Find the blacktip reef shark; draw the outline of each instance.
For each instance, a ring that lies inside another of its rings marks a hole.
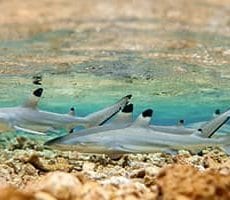
[[[172,125],[168,126],[156,125],[149,125],[150,128],[156,131],[169,133],[174,134],[181,134],[185,135],[187,134],[189,135],[195,133],[199,130],[200,134],[200,136],[205,137],[210,137],[216,132],[229,120],[230,116],[230,110],[229,110],[221,114],[219,112],[214,118],[207,122],[202,122],[195,128],[184,127],[184,120],[179,120],[178,124],[174,126]],[[114,119],[109,123],[107,123],[100,127],[96,127],[78,132],[79,135],[92,133],[112,129],[124,128],[130,125],[133,121],[133,104],[127,104],[122,111],[119,112]],[[72,109],[70,112],[74,112]]]
[[[151,128],[156,131],[166,132],[174,134],[192,134],[198,131],[200,132],[200,136],[205,137],[212,137],[214,133],[215,133],[224,125],[225,125],[228,120],[229,122],[230,116],[230,109],[222,113],[216,114],[213,119],[212,119],[209,121],[196,123],[196,125],[194,125],[186,127],[184,125],[184,120],[180,120],[177,126],[166,126],[150,125]],[[229,132],[230,134],[230,130],[229,128]]]
[[[26,132],[34,134],[45,134],[44,132],[51,130],[56,130],[62,128],[66,128],[64,129],[70,130],[79,125],[87,127],[98,126],[96,125],[101,125],[117,113],[130,101],[131,95],[128,95],[122,98],[114,104],[101,110],[92,113],[84,117],[76,117],[72,111],[68,114],[62,114],[40,110],[37,107],[37,105],[43,92],[43,88],[37,88],[33,93],[31,97],[27,99],[27,100],[23,105],[16,107],[0,108],[0,132],[12,130],[17,130]]]
[[[168,152],[173,152],[180,149],[185,149],[197,152],[203,148],[211,146],[215,147],[219,147],[223,149],[226,153],[230,154],[230,136],[223,137],[219,138],[207,138],[201,137],[202,133],[198,130],[192,134],[173,134],[161,131],[157,131],[150,127],[150,123],[153,111],[150,108],[141,114],[135,121],[123,128],[112,129],[104,128],[103,130],[99,127],[81,131],[53,139],[45,143],[45,145],[62,150],[74,150],[78,151],[82,153],[89,153],[113,155],[117,155],[129,153],[141,153]]]
[[[192,124],[189,124],[187,127],[191,129],[197,129],[201,131],[203,136],[206,137],[210,137],[221,128],[221,130],[217,133],[225,135],[230,134],[230,125],[227,124],[230,118],[230,109],[222,113],[221,113],[219,109],[217,109],[214,114],[214,118],[212,120],[203,122],[196,122]]]
[[[215,113],[214,118],[209,121],[204,122],[200,122],[195,125],[193,125],[194,127],[189,126],[187,127],[184,126],[184,120],[179,120],[177,125],[164,126],[162,125],[149,125],[149,127],[156,131],[164,132],[174,134],[192,134],[198,131],[199,131],[202,137],[210,137],[226,124],[226,123],[230,118],[230,109],[225,112],[221,114],[219,110],[216,110]],[[127,112],[123,112],[122,117],[117,116],[117,118],[110,123],[110,128],[114,127],[115,124],[117,129],[120,125],[120,127],[124,127],[124,123],[127,127],[131,122],[132,124],[132,117],[133,105],[131,104],[127,104],[124,109]],[[224,132],[229,131],[230,134],[230,129],[226,130]]]

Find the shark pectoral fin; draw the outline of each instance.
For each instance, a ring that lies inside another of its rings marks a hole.
[[[138,150],[134,150],[136,149],[131,146],[133,145],[125,145],[125,146],[118,143],[113,143],[109,145],[107,145],[109,150],[111,150],[115,152],[124,153],[138,153]]]
[[[27,107],[35,109],[37,106],[41,97],[43,92],[43,88],[39,88],[34,91],[33,92],[31,96],[24,102],[23,107]]]
[[[153,113],[153,110],[152,109],[148,109],[141,113],[136,120],[132,123],[132,126],[139,127],[145,127],[149,126]]]
[[[32,134],[39,135],[45,135],[47,134],[37,131],[33,130],[20,127],[15,125],[16,126],[12,126],[18,131],[21,131]]]
[[[52,128],[48,128],[45,132],[50,132],[58,134],[62,133],[61,132],[61,131],[57,129],[50,127]]]

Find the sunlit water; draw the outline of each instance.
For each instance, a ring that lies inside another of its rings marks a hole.
[[[135,107],[134,118],[145,109],[151,108],[155,111],[151,124],[175,125],[179,119],[185,119],[187,124],[211,119],[215,109],[227,110],[230,104],[230,62],[229,55],[230,37],[203,31],[198,32],[191,30],[172,29],[168,31],[161,31],[157,25],[161,23],[155,20],[137,20],[133,19],[121,20],[114,22],[115,26],[108,25],[103,21],[94,21],[93,24],[76,30],[69,30],[63,29],[56,31],[37,34],[26,39],[7,41],[0,41],[1,62],[0,75],[0,107],[20,105],[37,86],[32,84],[32,76],[37,75],[43,75],[42,86],[45,90],[38,108],[60,113],[67,113],[72,105],[76,108],[78,116],[84,116],[91,112],[96,111],[115,102],[128,93],[133,95],[132,101]],[[103,28],[98,29],[99,25]]]

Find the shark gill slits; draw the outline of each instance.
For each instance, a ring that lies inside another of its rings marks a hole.
[[[41,97],[43,90],[43,88],[39,88],[37,89],[32,93],[37,97]]]
[[[133,110],[133,104],[127,104],[122,110],[123,113],[131,113]]]
[[[142,113],[143,118],[144,117],[152,117],[153,111],[152,109],[148,109],[146,110]]]

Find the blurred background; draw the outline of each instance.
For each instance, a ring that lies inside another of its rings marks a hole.
[[[135,106],[135,116],[144,109],[150,107],[155,110],[154,123],[173,124],[180,118],[184,118],[189,122],[209,119],[216,108],[223,110],[227,109],[230,104],[230,0],[164,0],[125,0],[41,0],[37,1],[33,0],[0,0],[0,12],[0,106],[11,106],[20,104],[32,90],[38,86],[32,84],[32,76],[42,76],[42,85],[45,91],[40,107],[47,110],[66,113],[71,105],[76,107],[79,115],[84,115],[110,104],[127,94],[132,93]]]

